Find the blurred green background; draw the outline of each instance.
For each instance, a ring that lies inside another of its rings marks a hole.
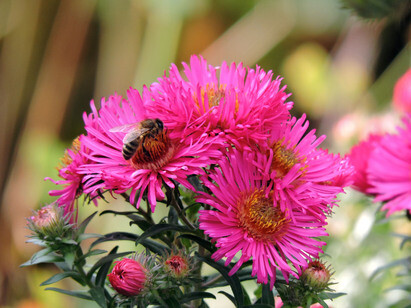
[[[352,145],[371,131],[392,131],[401,116],[391,109],[393,83],[410,67],[410,1],[392,16],[376,20],[363,20],[337,0],[136,0],[1,0],[0,5],[0,147],[0,184],[1,192],[0,241],[0,307],[95,307],[92,303],[82,302],[38,287],[55,269],[44,266],[18,268],[39,248],[25,242],[28,231],[25,220],[36,208],[52,201],[47,192],[55,185],[42,179],[48,176],[56,178],[59,159],[72,139],[83,132],[82,114],[89,111],[89,101],[115,93],[124,94],[131,85],[141,91],[143,84],[153,83],[173,62],[179,65],[193,54],[202,54],[213,66],[225,61],[237,61],[251,67],[258,65],[283,77],[295,103],[293,115],[307,114],[312,128],[328,136],[323,146],[345,154]],[[410,254],[410,246],[399,249],[399,240],[389,233],[411,234],[410,223],[401,217],[385,221],[378,211],[378,204],[348,189],[328,226],[329,236],[325,259],[335,268],[335,290],[348,294],[330,304],[334,307],[387,307],[406,295],[404,291],[383,291],[399,282],[396,269],[383,272],[370,281],[369,277],[379,266]],[[94,219],[90,232],[107,232],[114,229],[129,230],[127,223],[113,216]],[[98,210],[126,207],[118,199],[111,204],[100,204]],[[231,307],[221,294],[211,307]],[[94,205],[80,207],[83,217],[94,211]],[[64,280],[59,287],[71,287]]]

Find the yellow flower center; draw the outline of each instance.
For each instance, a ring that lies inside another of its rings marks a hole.
[[[267,198],[263,190],[256,190],[252,192],[246,192],[241,194],[238,202],[238,216],[241,227],[245,229],[249,235],[255,239],[269,241],[274,243],[282,238],[288,228],[287,227],[290,220],[286,218],[286,215],[280,209],[280,208],[273,205],[272,197]]]
[[[59,170],[68,166],[72,163],[73,160],[68,151],[69,150],[66,150],[63,157],[60,160],[61,162],[57,168]],[[71,152],[76,155],[77,154],[79,153],[81,146],[81,144],[78,136],[76,139],[74,139],[70,148]]]
[[[196,105],[197,105],[199,111],[202,110],[204,111],[213,107],[219,106],[221,101],[225,100],[225,90],[226,86],[224,85],[219,85],[218,89],[216,89],[211,85],[207,84],[205,88],[201,88],[201,102],[198,101],[198,97],[194,95],[194,100]],[[235,112],[236,114],[240,106],[239,105],[238,96],[236,93]],[[207,103],[208,107],[207,109],[205,108],[206,102],[207,99]],[[235,117],[235,113],[233,116]]]

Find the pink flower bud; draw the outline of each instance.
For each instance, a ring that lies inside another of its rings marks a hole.
[[[50,226],[58,221],[60,217],[60,213],[58,212],[58,208],[52,204],[45,206],[36,212],[35,215],[31,216],[28,223],[32,223],[33,227],[37,229],[42,229]]]
[[[187,275],[189,268],[189,266],[187,258],[185,258],[179,255],[171,255],[165,262],[164,264],[167,271],[177,278],[181,278]]]
[[[395,85],[394,90],[393,96],[394,106],[397,109],[404,112],[411,112],[411,69],[408,69],[408,70],[403,76],[399,78]]]
[[[305,282],[305,284],[314,289],[320,291],[326,289],[329,281],[332,274],[330,273],[329,266],[327,267],[319,260],[315,260],[310,262],[308,266],[301,275],[301,279]]]
[[[125,258],[120,261],[115,262],[115,265],[112,271],[108,276],[108,278],[112,286],[118,293],[129,297],[134,296],[140,295],[143,289],[144,289],[147,277],[146,273],[146,269],[138,262],[132,259]]]

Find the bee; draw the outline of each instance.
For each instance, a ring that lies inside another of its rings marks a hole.
[[[125,160],[130,160],[134,155],[137,151],[140,146],[144,152],[147,156],[148,153],[144,146],[144,142],[146,138],[154,138],[163,132],[164,126],[163,122],[159,119],[147,119],[137,123],[128,124],[112,128],[109,132],[126,132],[123,142],[122,155]]]

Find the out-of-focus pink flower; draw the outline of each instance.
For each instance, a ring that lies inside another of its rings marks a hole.
[[[229,273],[234,274],[241,266],[245,262],[252,258],[252,276],[257,276],[257,282],[267,284],[269,279],[272,288],[276,275],[276,268],[281,271],[287,281],[290,275],[298,277],[307,265],[307,258],[313,257],[317,259],[325,243],[317,238],[328,234],[324,230],[325,216],[315,217],[298,205],[286,209],[293,212],[289,215],[283,211],[278,203],[274,203],[274,192],[269,184],[270,178],[268,173],[271,165],[261,166],[261,170],[266,170],[267,174],[262,174],[251,154],[247,152],[232,151],[227,158],[219,162],[220,168],[206,176],[202,179],[213,195],[202,192],[198,198],[199,202],[211,205],[215,209],[200,211],[200,228],[215,242],[218,249],[212,256],[216,261],[226,257],[225,265],[228,265],[234,257],[238,257],[236,264]],[[313,202],[311,207],[322,206]],[[241,251],[241,256],[237,255]]]
[[[186,79],[182,77],[176,66],[172,63],[168,76],[159,79],[158,83],[154,83],[145,94],[150,94],[153,99],[144,101],[148,116],[162,119],[167,127],[174,130],[197,136],[204,134],[213,135],[217,134],[230,144],[235,144],[239,149],[243,146],[251,146],[257,141],[266,139],[268,130],[275,130],[285,121],[290,118],[289,109],[293,108],[291,102],[285,102],[290,95],[285,93],[285,86],[281,86],[281,78],[273,79],[273,73],[264,71],[258,67],[254,69],[244,68],[242,64],[228,64],[224,62],[218,67],[209,66],[206,60],[197,56],[192,56],[189,64],[183,63]]]
[[[407,113],[411,112],[411,69],[408,69],[406,73],[399,78],[396,83],[394,89],[393,99],[395,108],[403,112]]]
[[[146,283],[147,277],[146,273],[147,271],[138,261],[128,258],[123,259],[115,262],[115,265],[112,271],[108,276],[108,278],[112,286],[118,293],[129,297],[136,296],[140,294],[144,288]]]
[[[381,201],[386,202],[381,210],[387,210],[387,217],[397,211],[406,210],[411,211],[411,112],[403,118],[404,128],[398,128],[398,134],[392,135],[387,135],[379,141],[379,145],[371,154],[369,158],[368,173],[368,180],[371,185],[368,192],[376,195],[375,201]]]
[[[370,155],[376,148],[380,146],[382,135],[370,135],[366,140],[362,141],[356,145],[352,147],[348,155],[347,156],[355,170],[353,177],[354,182],[352,187],[363,193],[367,193],[371,186],[368,177],[368,170],[370,159]]]
[[[64,208],[64,215],[69,214],[72,220],[77,218],[77,214],[75,206],[75,202],[80,195],[90,193],[90,197],[96,205],[97,191],[92,192],[84,189],[82,181],[83,181],[84,175],[79,173],[80,167],[88,162],[87,156],[88,150],[82,141],[83,135],[81,135],[73,141],[71,148],[67,149],[61,161],[61,165],[58,168],[59,176],[62,180],[54,180],[48,177],[45,179],[63,187],[59,190],[53,190],[48,193],[52,196],[59,196],[56,202],[60,207]]]
[[[207,135],[194,140],[192,136],[185,136],[164,125],[164,129],[156,135],[149,134],[139,141],[132,158],[127,161],[123,156],[122,151],[124,144],[123,139],[128,133],[123,131],[116,132],[112,129],[131,125],[130,129],[138,129],[138,123],[147,118],[143,104],[142,98],[137,90],[131,89],[127,92],[128,100],[123,99],[120,95],[110,96],[108,100],[102,99],[100,111],[96,109],[93,101],[91,105],[92,113],[84,115],[85,127],[88,133],[84,138],[84,142],[90,150],[90,154],[86,156],[91,161],[83,166],[81,171],[84,175],[85,187],[91,189],[108,189],[120,194],[131,190],[130,202],[138,207],[145,192],[154,213],[157,200],[161,200],[165,197],[162,187],[163,183],[174,189],[175,181],[187,187],[193,188],[187,179],[188,175],[202,173],[202,168],[214,162],[213,158],[221,156],[217,142],[218,137],[210,139]]]

